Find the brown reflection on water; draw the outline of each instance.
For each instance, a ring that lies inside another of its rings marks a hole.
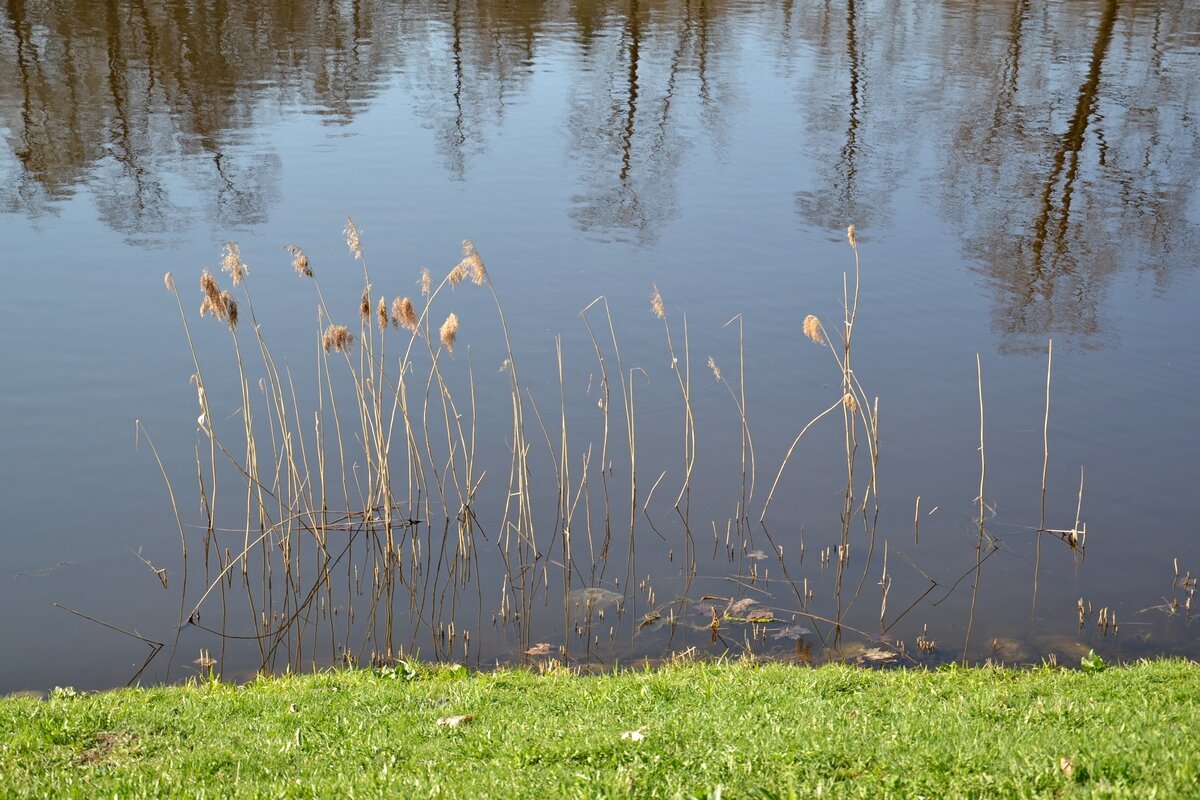
[[[248,153],[237,138],[251,136],[265,87],[276,87],[299,96],[304,104],[336,122],[346,122],[377,89],[377,82],[399,54],[377,28],[373,5],[294,2],[261,5],[121,2],[65,4],[8,0],[0,40],[0,110],[19,171],[0,193],[2,207],[36,217],[55,212],[54,203],[71,197],[85,183],[94,191],[102,218],[111,228],[129,234],[168,232],[186,224],[189,212],[178,204],[171,171],[183,169],[183,178],[204,197],[210,219],[227,226],[260,223],[275,198],[281,160],[272,152]]]
[[[670,5],[629,0],[618,28],[597,36],[593,30],[584,40],[584,68],[574,88],[569,120],[572,153],[578,157],[588,191],[573,198],[572,217],[583,230],[642,242],[653,241],[660,227],[677,214],[677,179],[694,140],[682,131],[690,120],[698,120],[712,142],[720,143],[724,122],[721,110],[730,100],[711,78],[712,63],[724,49],[720,27],[712,23],[728,10],[706,0],[688,0]]]
[[[995,31],[964,39],[971,57],[957,65],[972,83],[960,95],[968,103],[953,125],[942,172],[943,212],[958,223],[963,243],[994,290],[993,322],[1007,351],[1030,351],[1043,348],[1046,334],[1065,334],[1078,344],[1101,347],[1109,342],[1102,304],[1114,275],[1124,266],[1152,272],[1157,290],[1166,290],[1171,270],[1188,264],[1197,232],[1186,216],[1197,152],[1197,130],[1185,104],[1191,90],[1178,71],[1164,68],[1164,39],[1187,27],[1187,16],[1159,6],[1107,0],[1094,15],[1050,17],[1029,0],[1013,0],[996,19]],[[1063,37],[1058,54],[1045,46],[1050,35]],[[1147,58],[1130,57],[1129,48],[1145,46]]]
[[[764,9],[716,0],[595,0],[557,5],[533,2],[416,4],[292,2],[240,5],[120,0],[95,4],[7,0],[0,36],[0,110],[16,170],[0,191],[0,203],[8,211],[43,217],[85,185],[93,191],[104,223],[130,236],[181,230],[198,214],[226,228],[263,223],[278,198],[282,162],[274,142],[257,140],[258,124],[276,103],[294,103],[336,124],[348,123],[398,74],[418,118],[429,122],[442,168],[452,180],[469,181],[472,160],[488,153],[488,132],[502,125],[514,100],[532,91],[534,66],[550,52],[569,82],[563,144],[581,186],[565,210],[582,230],[646,243],[679,214],[678,180],[704,144],[727,148],[728,122],[753,78],[742,73],[742,61],[770,65],[792,82],[796,148],[779,159],[810,158],[813,172],[795,189],[797,213],[806,224],[833,232],[853,221],[866,236],[894,213],[898,189],[912,191],[924,167],[935,173],[932,192],[995,293],[994,320],[1009,349],[1038,348],[1048,332],[1103,345],[1102,301],[1113,276],[1126,263],[1152,271],[1160,291],[1197,238],[1188,213],[1198,148],[1186,47],[1199,15],[1185,3],[1109,1],[1088,10],[1035,0],[905,7],[856,1]],[[181,198],[190,192],[200,197],[199,212]]]

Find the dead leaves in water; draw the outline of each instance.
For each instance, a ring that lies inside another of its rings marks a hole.
[[[725,617],[740,617],[745,615],[757,602],[750,598],[743,598],[730,603],[724,611]]]
[[[558,648],[550,643],[543,642],[535,644],[525,651],[526,655],[537,657],[553,656],[558,654]]]

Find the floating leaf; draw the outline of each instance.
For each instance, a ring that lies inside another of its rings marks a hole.
[[[760,550],[755,550],[746,554],[747,558],[755,560],[765,560],[769,558],[769,557],[764,551]]]
[[[657,612],[650,612],[645,615],[638,626],[639,630],[648,626],[661,619],[661,615]]]
[[[754,623],[761,623],[772,622],[775,618],[774,613],[766,609],[759,609],[750,612],[746,617],[747,621]]]
[[[879,648],[873,648],[867,650],[862,653],[861,658],[873,661],[887,661],[895,659],[898,655],[894,652]]]
[[[554,645],[545,642],[535,644],[524,652],[531,656],[549,656],[555,654],[557,649]]]
[[[804,636],[811,633],[809,629],[797,624],[783,628],[772,635],[772,639],[780,640],[784,639],[799,640]]]
[[[727,608],[725,612],[726,616],[742,616],[757,603],[752,598],[743,598],[735,602],[732,602]]]
[[[472,721],[473,716],[468,714],[448,717],[437,718],[436,725],[446,727],[457,727],[463,725]]]
[[[620,737],[623,740],[638,742],[642,741],[647,737],[639,730],[624,731]]]

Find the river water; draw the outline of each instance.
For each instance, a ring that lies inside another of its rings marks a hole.
[[[1197,530],[1200,261],[1200,8],[1185,2],[677,2],[43,2],[8,2],[0,30],[0,580],[0,691],[176,680],[212,668],[229,677],[410,655],[484,665],[550,657],[603,668],[690,650],[807,660],[1077,662],[1091,648],[1112,660],[1164,653],[1200,656],[1191,598],[1200,564]],[[239,301],[238,330],[199,312],[204,267]],[[438,289],[470,238],[488,271],[480,273]],[[419,337],[391,323],[391,300],[409,295],[422,318]],[[348,355],[320,345],[329,324],[344,324],[356,340]],[[251,271],[239,287],[219,268],[228,241]],[[303,248],[316,279],[297,276],[287,244]],[[459,324],[451,353],[438,334],[451,311]],[[848,303],[855,308],[849,356],[844,347]]]

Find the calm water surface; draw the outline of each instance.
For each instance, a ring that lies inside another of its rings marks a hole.
[[[1197,525],[1200,260],[1200,8],[1185,2],[587,2],[57,3],[9,2],[0,25],[0,326],[0,690],[120,686],[140,669],[154,641],[165,645],[137,680],[178,680],[206,650],[228,677],[400,651],[482,665],[565,648],[568,660],[606,665],[687,650],[851,659],[876,646],[922,662],[962,657],[1019,662],[1174,653],[1200,657],[1189,598],[1200,563]],[[470,237],[487,264],[512,342],[506,348],[491,292],[468,281],[441,291],[430,306],[431,342],[449,311],[461,321],[453,355],[416,342],[406,380],[415,445],[407,457],[402,421],[393,433],[391,539],[354,387],[391,395],[409,335],[358,321],[364,273],[341,233],[348,215],[359,227],[372,297],[420,296],[421,267],[441,281]],[[860,414],[849,508],[842,374],[833,354],[802,335],[805,315],[818,315],[835,341],[842,320],[843,276],[855,277],[847,225],[855,224],[862,276],[852,364],[866,412],[878,397],[878,464]],[[247,484],[242,386],[228,328],[197,313],[203,267],[236,293],[258,481]],[[326,312],[358,338],[349,360],[319,349]],[[197,425],[196,364],[164,272],[174,274],[212,417]],[[251,277],[236,290],[218,269],[224,242],[237,241]],[[293,272],[285,243],[305,249],[322,291]],[[1049,340],[1053,358],[1043,513],[1043,432]],[[981,510],[980,381],[984,397],[984,484]],[[651,312],[651,285],[661,290],[667,324]],[[389,374],[366,383],[371,353]],[[523,425],[515,430],[512,357]]]

